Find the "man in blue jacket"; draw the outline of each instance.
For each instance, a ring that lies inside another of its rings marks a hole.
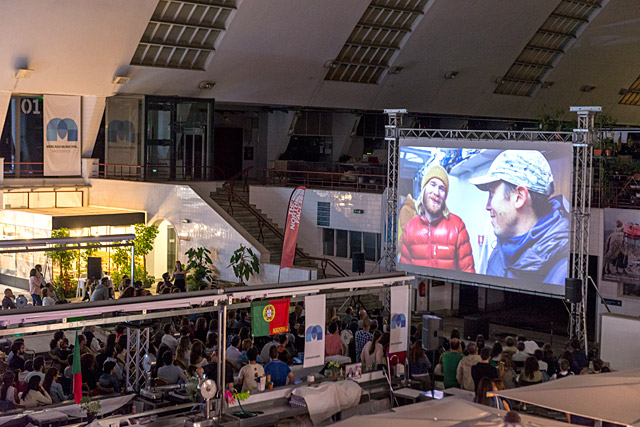
[[[550,198],[554,191],[554,184],[552,172],[548,162],[539,151],[527,150],[506,150],[499,154],[491,165],[486,175],[470,179],[480,190],[490,192],[486,208],[490,215],[493,228],[498,240],[498,244],[489,257],[486,274],[528,281],[536,281],[563,286],[567,274],[569,247],[569,213],[562,195]]]

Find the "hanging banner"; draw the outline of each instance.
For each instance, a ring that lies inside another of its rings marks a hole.
[[[301,217],[304,198],[306,188],[304,186],[300,186],[293,191],[289,202],[287,218],[285,226],[285,233],[280,268],[289,268],[293,267],[297,238]]]
[[[44,150],[43,154],[44,164],[44,176],[81,176],[81,96],[44,95]]]
[[[267,300],[252,302],[251,307],[251,327],[253,335],[257,337],[284,333],[289,331],[289,312],[290,298],[274,300]]]
[[[138,152],[139,148],[138,139],[139,100],[135,98],[129,98],[116,96],[107,98],[105,144],[105,163],[116,165],[138,165]]]
[[[391,304],[390,340],[389,353],[405,352],[408,348],[408,331],[410,321],[409,304],[409,286],[396,286],[391,289]]]
[[[325,319],[326,313],[325,309],[326,299],[325,295],[305,296],[305,340],[303,368],[324,365],[325,345]]]

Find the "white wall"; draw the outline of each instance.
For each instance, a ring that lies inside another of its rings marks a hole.
[[[211,249],[215,266],[219,269],[222,279],[236,281],[233,270],[227,268],[232,254],[241,244],[250,247],[259,254],[255,248],[225,221],[203,200],[189,186],[168,184],[118,181],[114,180],[93,179],[89,197],[90,204],[95,206],[114,207],[147,211],[147,223],[153,223],[165,219],[173,225],[178,236],[178,255],[180,260],[186,261],[185,253],[189,248],[204,247]],[[251,282],[263,282],[271,278],[254,278]],[[179,236],[189,236],[187,241]],[[187,219],[190,223],[182,223]]]
[[[298,237],[298,248],[313,256],[323,256],[322,240],[323,236],[322,227],[317,227],[317,202],[323,202],[331,203],[330,224],[328,228],[375,233],[382,233],[382,194],[377,194],[307,189],[305,196]],[[258,208],[279,227],[283,228],[285,223],[288,203],[293,188],[277,187],[250,186],[250,202]],[[351,272],[351,259],[334,257],[327,257],[332,259],[348,273]],[[375,266],[375,262],[365,262],[365,272],[370,273]],[[365,214],[354,214],[353,209],[363,209]],[[379,269],[375,268],[374,273],[378,273]]]
[[[638,358],[638,352],[640,349],[640,318],[607,314],[602,316],[601,357],[605,362],[609,362],[612,369],[617,370],[631,369],[640,367],[640,358]]]

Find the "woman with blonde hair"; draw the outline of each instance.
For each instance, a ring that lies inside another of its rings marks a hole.
[[[515,371],[512,366],[511,353],[508,351],[503,351],[500,356],[497,368],[499,379],[503,382],[505,389],[515,388],[515,379],[516,375]]]
[[[178,340],[178,345],[176,351],[176,360],[181,362],[188,367],[190,363],[191,344],[189,336],[183,336]]]

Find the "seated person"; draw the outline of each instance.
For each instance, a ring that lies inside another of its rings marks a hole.
[[[338,326],[337,322],[332,322],[329,326],[328,330],[329,334],[325,336],[325,356],[343,355],[346,353],[346,349],[343,343],[339,334]]]
[[[45,375],[45,358],[42,356],[37,356],[33,361],[33,369],[25,378],[24,382],[28,383],[32,376],[39,376],[41,380],[41,385],[44,381]]]
[[[20,340],[17,340],[12,343],[10,354],[8,358],[9,368],[16,372],[23,371],[25,363],[24,356],[23,357],[25,350],[24,341]]]
[[[4,297],[2,301],[2,310],[15,309],[16,307],[14,300],[15,302],[15,297],[12,292],[11,288],[6,288],[4,291]]]
[[[53,298],[49,296],[49,289],[44,287],[41,291],[42,297],[43,298],[42,305],[45,306],[52,306],[56,304],[56,302]]]
[[[8,369],[4,374],[2,378],[2,385],[0,388],[0,408],[2,411],[6,410],[13,409],[12,406],[19,402],[18,391],[15,382],[16,376],[14,372]]]
[[[242,392],[256,393],[257,389],[257,379],[264,375],[264,369],[261,365],[257,363],[257,358],[258,352],[255,347],[251,347],[247,352],[247,356],[250,364],[245,365],[240,371],[237,383],[242,384]]]
[[[25,390],[22,394],[20,403],[27,408],[31,408],[39,406],[51,405],[53,402],[49,394],[44,389],[41,383],[41,378],[38,376],[32,376],[30,379]]]
[[[120,392],[121,388],[119,383],[115,375],[116,367],[116,362],[112,361],[108,361],[104,363],[104,368],[103,373],[99,379],[99,384],[102,389],[106,392]]]
[[[272,346],[269,350],[269,356],[271,360],[265,367],[265,374],[270,375],[271,377],[271,381],[275,387],[283,386],[287,384],[287,380],[293,381],[294,377],[289,366],[285,363],[279,360],[279,354],[278,347]]]
[[[165,351],[162,356],[163,362],[163,366],[159,368],[157,376],[167,381],[168,384],[177,384],[179,380],[185,381],[186,377],[183,369],[181,367],[173,365],[174,357],[171,351]]]

